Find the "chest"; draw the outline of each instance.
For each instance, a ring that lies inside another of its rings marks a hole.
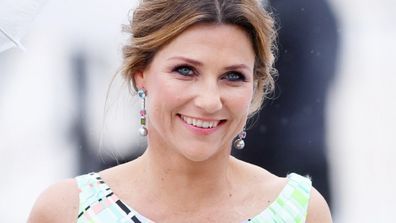
[[[238,199],[220,200],[212,204],[207,202],[201,202],[201,205],[187,202],[181,199],[173,203],[163,202],[158,197],[142,196],[138,199],[129,200],[127,196],[119,195],[124,199],[120,199],[98,176],[93,179],[85,183],[86,177],[77,178],[81,192],[80,195],[80,205],[78,219],[77,223],[94,222],[121,222],[144,223],[154,223],[152,222],[165,223],[170,222],[174,223],[183,222],[193,223],[197,222],[242,223],[248,222],[261,223],[268,223],[281,222],[292,223],[296,222],[303,223],[305,220],[309,198],[310,184],[302,184],[290,180],[290,181],[278,196],[274,199],[266,201],[262,196],[257,196],[242,200]]]
[[[186,209],[182,207],[181,208],[158,206],[154,205],[138,210],[141,214],[150,218],[155,222],[168,223],[187,223],[185,222],[194,223],[210,222],[217,223],[238,223],[245,222],[250,219],[257,215],[264,209],[264,205],[244,205],[237,204],[230,202],[219,205],[208,207],[202,207],[190,208]]]

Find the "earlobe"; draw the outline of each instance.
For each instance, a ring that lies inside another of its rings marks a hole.
[[[135,85],[138,89],[140,89],[144,88],[145,84],[144,83],[144,72],[142,71],[138,71],[134,73],[132,77]]]

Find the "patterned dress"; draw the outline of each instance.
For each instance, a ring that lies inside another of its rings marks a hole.
[[[105,183],[97,173],[88,174],[76,177],[76,179],[80,192],[79,197],[80,201],[79,208],[79,213],[77,223],[153,223],[155,222],[143,216],[120,200],[112,191],[110,187]],[[256,216],[241,223],[304,223],[306,218],[309,200],[310,200],[311,182],[309,178],[303,177],[297,174],[293,173],[288,175],[288,182],[276,199],[269,206]]]

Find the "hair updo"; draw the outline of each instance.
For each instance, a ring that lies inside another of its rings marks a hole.
[[[249,34],[255,53],[254,78],[254,93],[249,114],[251,116],[259,110],[265,97],[273,90],[274,86],[273,74],[275,73],[275,69],[273,68],[275,47],[274,43],[276,36],[273,19],[258,0],[142,0],[134,12],[129,25],[124,26],[125,30],[131,34],[130,39],[127,45],[123,47],[123,63],[121,72],[128,82],[133,83],[133,87],[136,89],[133,79],[133,74],[139,71],[143,71],[150,63],[155,55],[159,50],[189,27],[198,23],[236,25],[244,30]]]

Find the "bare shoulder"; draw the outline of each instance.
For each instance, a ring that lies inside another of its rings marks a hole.
[[[79,197],[79,191],[76,183],[74,179],[67,179],[50,186],[39,196],[34,205],[31,211],[28,221],[30,223],[62,222],[75,222],[77,218],[78,211]]]
[[[330,211],[329,207],[327,203],[323,197],[316,189],[312,187],[311,194],[310,202],[309,204],[307,217],[306,222],[309,223],[315,223],[319,222],[324,223],[332,223],[332,220]]]
[[[252,197],[251,199],[255,200],[260,204],[264,204],[258,206],[265,207],[274,201],[286,185],[288,181],[286,177],[280,177],[273,174],[263,168],[246,162],[235,159],[239,167],[240,173],[242,177],[241,181],[246,182],[247,190],[251,192]]]
[[[261,203],[265,202],[269,204],[274,201],[288,182],[288,177],[280,177],[275,175],[260,167],[238,160],[236,160],[237,165],[245,177],[244,182],[249,182],[251,189],[254,193],[256,198],[265,198],[267,200],[257,200]],[[316,189],[312,187],[310,200],[308,208],[308,212],[306,222],[309,223],[332,223],[332,220],[329,208],[326,201],[323,197]],[[255,198],[252,197],[253,201]]]
[[[284,177],[280,177],[273,174],[261,167],[234,158],[240,169],[242,174],[246,177],[249,182],[257,185],[257,184],[261,184],[265,187],[259,187],[261,188],[265,188],[263,189],[268,190],[268,188],[272,188],[276,190],[279,190],[283,188],[287,183],[287,179]]]

